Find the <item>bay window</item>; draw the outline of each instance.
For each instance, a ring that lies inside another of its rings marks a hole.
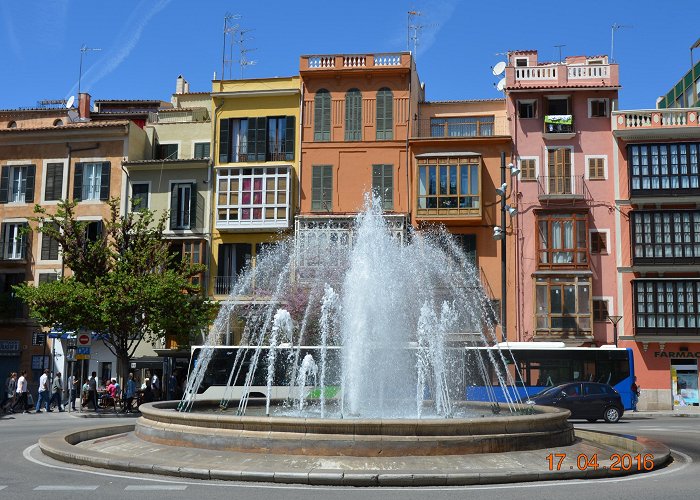
[[[588,254],[588,238],[587,213],[549,214],[538,214],[538,235],[537,239],[538,249],[538,267],[543,268],[587,268],[589,263]]]
[[[481,215],[480,182],[481,157],[475,157],[453,158],[447,157],[437,158],[419,158],[418,163],[418,204],[417,215]]]

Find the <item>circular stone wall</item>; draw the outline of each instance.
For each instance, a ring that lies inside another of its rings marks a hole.
[[[522,405],[517,410],[535,410],[532,414],[446,419],[332,419],[228,415],[222,412],[199,413],[197,409],[217,407],[218,401],[198,402],[193,413],[180,413],[175,410],[176,402],[145,403],[140,408],[142,415],[136,422],[135,433],[141,439],[166,445],[243,452],[323,456],[408,456],[453,455],[503,452],[539,449],[570,445],[574,440],[574,428],[568,421],[569,411],[550,407]],[[462,405],[489,413],[492,406],[488,403],[462,403]]]

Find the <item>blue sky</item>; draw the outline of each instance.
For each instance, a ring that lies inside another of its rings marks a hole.
[[[46,0],[20,1],[0,0],[0,63],[5,77],[0,88],[0,108],[34,107],[39,99],[60,99],[76,93],[82,44],[103,50],[84,55],[82,87],[96,99],[169,99],[179,73],[190,82],[192,91],[208,91],[213,74],[221,75],[224,14],[241,14],[240,25],[249,31],[249,58],[258,62],[246,68],[244,77],[288,76],[297,73],[300,54],[393,52],[406,49],[407,10],[419,10],[422,14],[416,21],[424,26],[417,51],[418,72],[426,84],[428,100],[442,100],[499,97],[490,68],[509,50],[539,49],[541,61],[558,59],[557,45],[564,44],[562,55],[610,54],[612,23],[632,26],[616,32],[614,57],[620,65],[621,84],[620,108],[653,108],[657,97],[672,87],[690,66],[689,48],[700,35],[697,23],[700,8],[692,2],[678,4],[672,14],[661,2],[620,0],[567,2],[544,0],[518,1],[427,0],[277,1],[238,2],[219,0]],[[695,61],[700,60],[700,49],[695,50]],[[240,74],[236,65],[234,78]]]

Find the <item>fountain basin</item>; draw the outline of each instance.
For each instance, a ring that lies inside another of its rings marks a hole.
[[[518,409],[524,412],[534,410],[534,414],[488,416],[472,418],[429,419],[332,419],[228,415],[222,412],[196,412],[217,407],[219,401],[199,401],[192,413],[180,413],[175,410],[177,402],[160,402],[145,404],[140,407],[142,415],[137,421],[134,435],[143,440],[164,445],[227,451],[290,455],[377,457],[382,456],[429,456],[508,452],[549,448],[569,445],[574,442],[574,428],[567,420],[570,412],[556,408],[522,405]],[[491,412],[489,403],[461,402],[458,406],[468,406],[485,414]]]

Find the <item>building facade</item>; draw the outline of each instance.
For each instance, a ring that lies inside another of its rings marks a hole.
[[[214,81],[211,95],[213,112],[215,145],[213,156],[214,171],[213,208],[210,291],[216,299],[226,299],[235,285],[238,276],[248,265],[254,265],[256,257],[263,245],[285,236],[292,228],[292,221],[298,206],[298,175],[300,160],[300,80],[297,76],[244,80]]]
[[[518,258],[509,270],[513,276],[517,328],[514,341],[562,341],[571,346],[597,346],[614,343],[614,330],[607,318],[616,314],[620,307],[614,280],[609,278],[615,274],[614,190],[609,166],[614,150],[611,138],[610,112],[615,106],[619,90],[618,65],[608,63],[607,56],[569,57],[560,62],[541,62],[536,51],[509,52],[505,80],[506,102],[513,144],[514,160],[520,172],[511,200],[517,204],[518,212],[514,253]]]
[[[617,280],[618,300],[624,303],[620,325],[622,345],[631,347],[634,351],[636,372],[641,390],[639,409],[669,409],[675,406],[698,405],[698,360],[700,352],[700,132],[698,108],[675,108],[652,110],[626,110],[613,113],[613,131],[617,148],[614,167],[617,205],[615,224],[620,237]]]

